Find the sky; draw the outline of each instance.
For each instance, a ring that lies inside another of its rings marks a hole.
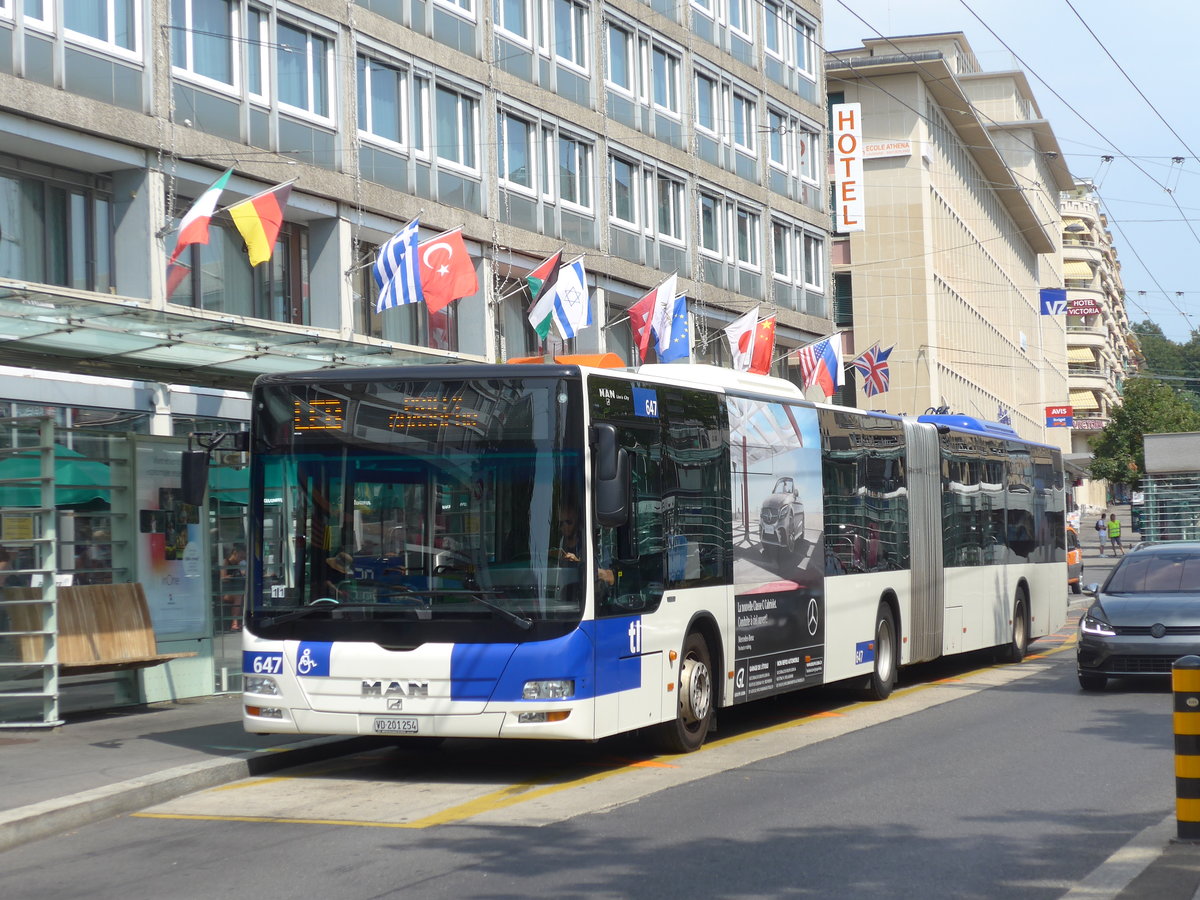
[[[1132,4],[1109,0],[823,0],[824,49],[833,50],[862,46],[863,38],[963,31],[983,71],[1024,70],[1042,114],[1055,134],[1072,175],[1095,183],[1117,252],[1131,326],[1151,319],[1171,341],[1186,342],[1200,321],[1200,121],[1195,88],[1200,59],[1194,36],[1200,32],[1200,3],[1147,0]],[[870,140],[869,123],[864,123],[864,140]]]

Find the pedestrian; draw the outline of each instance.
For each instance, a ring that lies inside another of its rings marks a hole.
[[[1104,549],[1107,533],[1105,518],[1102,513],[1096,521],[1095,526],[1100,556],[1104,556]]]
[[[1114,513],[1110,515],[1107,527],[1107,532],[1112,547],[1113,555],[1116,556],[1119,551],[1122,556],[1124,552],[1121,540],[1121,524]]]

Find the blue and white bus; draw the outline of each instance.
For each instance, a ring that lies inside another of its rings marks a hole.
[[[254,386],[251,437],[251,565],[244,628],[244,725],[249,732],[591,740],[644,729],[668,752],[698,749],[721,708],[809,686],[855,680],[876,700],[888,697],[901,666],[993,646],[1013,661],[1023,658],[1029,640],[1056,630],[1065,621],[1064,480],[1059,450],[1020,439],[1011,429],[960,416],[905,418],[811,403],[788,381],[696,365],[597,368],[564,359],[541,365],[449,365],[263,376]],[[572,525],[583,529],[582,546],[564,547]]]

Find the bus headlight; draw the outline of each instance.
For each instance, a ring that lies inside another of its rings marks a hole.
[[[277,696],[281,693],[277,684],[273,678],[263,676],[246,674],[244,677],[244,692],[259,695]]]
[[[523,688],[523,700],[556,700],[573,698],[575,690],[575,683],[573,679],[546,679],[548,680],[530,681],[526,682]]]

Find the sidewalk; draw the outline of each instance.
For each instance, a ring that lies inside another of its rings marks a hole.
[[[0,730],[0,853],[15,846],[135,810],[195,791],[256,775],[352,752],[365,742],[360,739],[246,734],[240,720],[240,695],[225,695],[186,701],[92,713],[69,719],[65,725],[54,729]]]

